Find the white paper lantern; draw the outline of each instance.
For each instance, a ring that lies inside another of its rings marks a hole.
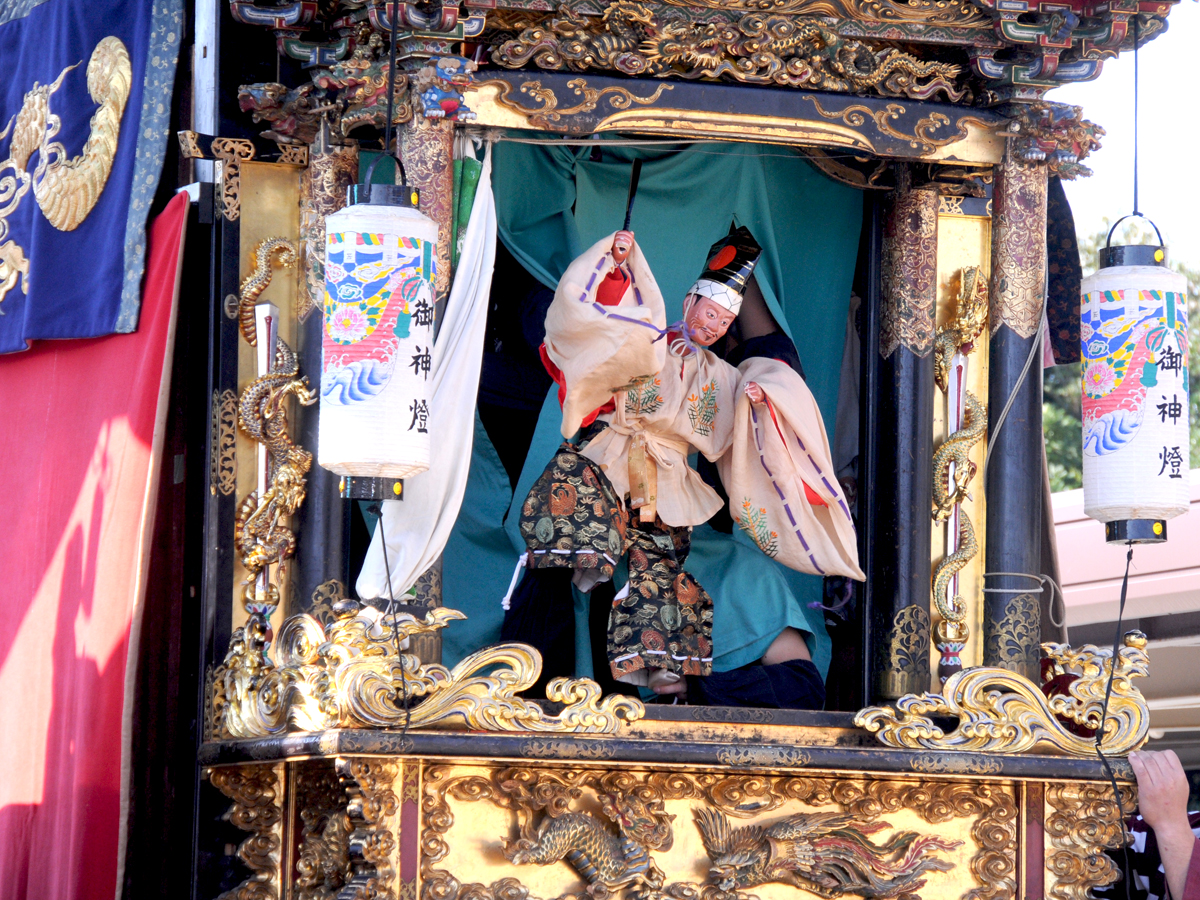
[[[367,202],[357,202],[327,217],[323,338],[318,463],[336,474],[358,477],[404,478],[428,470],[430,457],[428,380],[432,369],[434,309],[438,228],[435,222],[411,206],[416,198],[411,189],[386,185],[357,186]]]
[[[1109,247],[1101,252],[1101,269],[1084,280],[1081,316],[1084,508],[1087,515],[1106,524],[1108,541],[1152,542],[1166,539],[1165,521],[1188,511],[1190,499],[1188,468],[1189,444],[1187,278],[1165,267],[1165,253],[1161,247]]]

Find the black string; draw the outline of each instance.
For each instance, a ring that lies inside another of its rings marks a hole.
[[[381,503],[376,503],[367,509],[378,516],[377,526],[379,529],[384,560],[389,599],[386,615],[391,614],[392,637],[400,673],[402,701],[405,716],[403,725],[400,733],[402,738],[408,730],[411,716],[409,695],[403,658],[398,633],[397,616],[387,549],[383,510]]]
[[[390,21],[390,59],[387,83],[388,89],[384,147],[385,154],[391,153],[391,146],[393,125],[396,57],[397,49],[397,13],[400,0],[393,0]]]
[[[1140,215],[1139,206],[1138,181],[1139,103],[1139,56],[1138,51],[1140,40],[1140,24],[1139,17],[1136,13],[1133,17],[1134,35],[1134,92],[1133,105],[1134,109],[1133,140],[1134,147],[1133,158],[1133,215]]]
[[[1126,602],[1129,572],[1133,553],[1133,544],[1130,540],[1128,547],[1126,566],[1121,588],[1118,615],[1113,645],[1110,670],[1101,711],[1100,723],[1095,735],[1095,748],[1108,777],[1114,795],[1122,836],[1124,883],[1126,900],[1131,900],[1129,859],[1128,848],[1130,837],[1127,830],[1120,792],[1112,768],[1102,749],[1108,707],[1119,658],[1119,652],[1122,638],[1123,614]]]

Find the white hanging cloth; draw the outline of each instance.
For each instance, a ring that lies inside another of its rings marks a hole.
[[[360,598],[387,598],[389,594],[381,533],[387,535],[387,556],[391,571],[391,591],[398,600],[441,555],[457,518],[465,492],[472,453],[476,401],[482,362],[482,353],[496,245],[497,223],[491,181],[491,143],[487,145],[484,161],[444,319],[434,348],[430,384],[430,411],[431,461],[429,470],[404,482],[404,500],[383,502],[382,529],[377,526],[356,585]]]

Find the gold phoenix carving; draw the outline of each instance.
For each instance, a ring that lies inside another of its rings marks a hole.
[[[89,134],[80,154],[71,158],[63,142],[56,140],[63,123],[52,109],[51,98],[60,88],[66,75],[80,64],[65,67],[50,85],[36,83],[24,96],[19,113],[0,130],[0,141],[10,139],[8,157],[0,160],[0,242],[0,303],[19,280],[23,292],[28,294],[29,263],[22,247],[11,240],[5,241],[9,231],[8,217],[16,211],[25,195],[31,191],[45,218],[60,232],[77,229],[95,207],[111,173],[119,141],[121,120],[132,86],[132,67],[127,49],[119,38],[109,35],[98,42],[89,59],[85,77],[90,97],[99,106],[90,121]],[[30,172],[29,161],[36,153],[39,161]]]
[[[870,899],[909,896],[924,883],[926,873],[950,871],[954,864],[940,856],[963,842],[914,831],[895,831],[884,840],[872,836],[891,827],[883,816],[910,810],[933,826],[964,818],[974,819],[969,832],[978,848],[969,865],[977,886],[964,894],[965,900],[1012,900],[1016,890],[1017,806],[1010,786],[985,782],[968,784],[731,774],[519,767],[484,769],[481,774],[460,774],[463,770],[441,765],[425,771],[421,867],[425,900],[535,900],[517,877],[503,877],[490,885],[466,884],[440,864],[450,854],[449,835],[459,805],[483,801],[513,812],[516,840],[496,836],[505,858],[516,867],[567,862],[588,885],[587,894],[598,899],[629,888],[629,896],[659,900],[734,900],[742,889],[775,882],[791,885],[829,899],[850,893]],[[706,858],[706,882],[671,882],[654,854],[671,850],[679,829],[696,827]],[[796,803],[815,808],[760,821],[759,816]],[[667,812],[666,801],[691,801],[688,818]]]
[[[855,724],[876,734],[883,744],[899,748],[1020,753],[1038,750],[1070,756],[1093,757],[1097,749],[1093,740],[1070,732],[1063,722],[1090,729],[1099,729],[1107,682],[1115,664],[1111,651],[1087,644],[1076,650],[1065,644],[1047,643],[1041,647],[1056,672],[1078,675],[1065,692],[1047,697],[1037,685],[1015,672],[991,666],[962,670],[947,679],[942,694],[909,694],[890,706],[864,708],[855,716]],[[1107,755],[1124,755],[1143,744],[1150,726],[1146,701],[1131,680],[1148,674],[1147,638],[1137,631],[1128,633],[1118,655],[1101,747]],[[957,718],[958,726],[947,735],[934,721],[934,716]]]
[[[539,705],[515,696],[535,683],[541,671],[541,655],[531,646],[513,643],[495,645],[469,655],[451,670],[436,664],[422,664],[413,653],[398,652],[415,636],[437,632],[451,621],[466,618],[458,611],[442,608],[430,609],[422,621],[407,613],[385,617],[369,607],[360,609],[356,601],[344,600],[333,606],[337,618],[327,626],[308,614],[292,616],[282,626],[273,650],[278,662],[264,658],[265,624],[254,619],[234,632],[226,658],[214,675],[213,716],[216,730],[221,737],[249,738],[281,733],[287,730],[310,731],[350,727],[462,728],[487,731],[610,734],[645,715],[641,702],[621,695],[601,699],[600,686],[588,679],[553,678],[547,687],[547,698],[564,706],[557,715],[548,715]]]
[[[714,80],[726,76],[743,83],[783,85],[841,92],[874,92],[882,96],[932,100],[940,93],[953,103],[965,94],[954,86],[962,67],[944,62],[924,62],[897,48],[877,49],[861,41],[843,38],[819,21],[753,12],[743,13],[731,21],[721,18],[699,23],[669,10],[660,11],[638,0],[618,0],[607,5],[601,17],[586,17],[561,7],[554,16],[527,24],[518,36],[493,50],[492,61],[505,68],[520,68],[531,62],[541,69],[574,71],[615,70],[628,75]]]
[[[945,664],[945,651],[955,644],[961,646],[970,635],[966,622],[966,608],[961,596],[948,597],[951,580],[978,552],[978,544],[970,518],[961,507],[977,468],[969,456],[970,449],[984,436],[987,424],[985,408],[971,391],[964,391],[965,419],[963,427],[951,434],[935,452],[933,459],[933,520],[939,523],[947,522],[958,507],[958,528],[956,549],[937,564],[933,580],[933,597],[940,619],[935,629],[935,636]],[[951,362],[956,353],[969,354],[986,326],[988,309],[986,281],[977,266],[962,270],[955,319],[937,330],[934,345],[934,376],[936,384],[943,393],[948,393]]]
[[[237,855],[253,873],[249,878],[233,889],[221,895],[217,900],[278,900],[280,895],[284,792],[281,775],[283,765],[260,765],[215,768],[209,771],[210,782],[234,803],[223,817],[240,829],[251,833],[238,848]]]

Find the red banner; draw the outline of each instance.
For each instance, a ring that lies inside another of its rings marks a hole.
[[[0,761],[0,896],[10,900],[110,900],[115,896],[124,834],[123,802],[138,624],[147,569],[170,373],[179,267],[188,207],[186,195],[177,196],[152,225],[138,332],[90,340],[39,342],[23,354],[0,358],[0,658]]]

